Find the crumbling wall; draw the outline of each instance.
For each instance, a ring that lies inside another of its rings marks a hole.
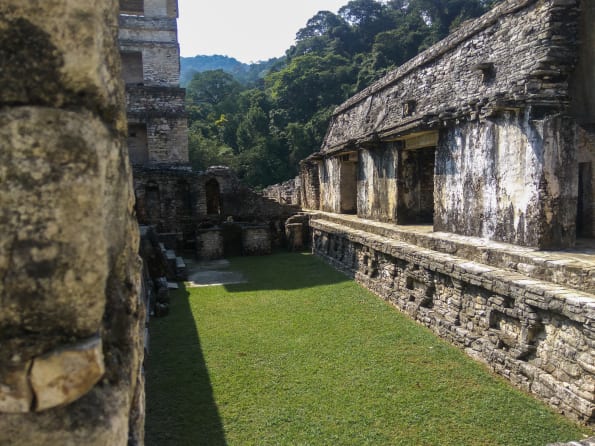
[[[379,168],[370,161],[371,151],[387,142],[400,141],[408,151],[408,140],[425,135],[439,135],[436,151],[436,205],[433,211],[435,229],[543,248],[569,247],[574,244],[577,209],[577,154],[575,121],[571,117],[569,81],[576,64],[579,21],[594,16],[589,2],[554,0],[538,2],[534,0],[509,0],[475,21],[462,25],[460,29],[345,102],[335,110],[319,157],[324,157],[325,172],[321,187],[321,210],[341,213],[341,169],[343,157],[358,149],[360,165],[358,216],[404,223],[432,222],[432,188],[430,184],[414,184],[419,173],[407,169],[421,152],[400,152],[397,182],[396,214],[392,211],[393,190],[386,190],[385,210],[367,203],[384,188],[394,189],[392,184],[383,185],[378,178],[371,182]],[[579,77],[584,87],[592,77],[592,49],[583,43],[581,54],[584,71]],[[573,108],[586,114],[590,101],[584,100]],[[583,25],[582,37],[592,39],[592,33]],[[423,149],[418,140],[416,150]],[[585,99],[593,94],[585,91]]]
[[[319,161],[304,160],[300,164],[300,172],[299,176],[300,182],[300,201],[302,208],[317,210],[320,208],[320,184]]]
[[[123,92],[116,41],[118,4],[115,0],[86,1],[82,0],[29,1],[5,0],[0,3],[0,203],[0,302],[0,445],[110,445],[139,444],[143,442],[142,344],[143,309],[139,299],[138,229],[132,215],[133,197],[125,144],[126,129]]]
[[[483,16],[463,25],[449,36],[352,97],[335,110],[322,150],[325,154],[354,143],[368,142],[410,131],[414,128],[435,123],[489,116],[501,109],[535,103],[554,111],[568,106],[568,76],[572,71],[577,58],[577,25],[579,13],[578,1],[554,0],[543,1],[522,0],[504,2]]]
[[[269,198],[279,203],[284,204],[299,206],[301,205],[301,181],[299,176],[284,182],[268,186],[262,190],[262,195],[267,198]]]

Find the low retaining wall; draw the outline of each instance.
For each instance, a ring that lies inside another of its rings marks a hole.
[[[431,329],[441,337],[464,349],[470,356],[481,361],[522,389],[535,395],[566,415],[583,423],[593,425],[595,420],[595,300],[592,295],[493,266],[487,265],[321,219],[312,219],[311,224],[313,235],[313,251],[337,268],[351,275],[360,283]]]

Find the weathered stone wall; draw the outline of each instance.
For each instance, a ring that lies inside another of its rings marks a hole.
[[[126,129],[124,99],[116,41],[118,4],[115,0],[26,1],[6,0],[0,3],[0,203],[0,299],[2,306],[0,324],[0,445],[55,445],[59,444],[118,445],[142,443],[142,332],[144,317],[139,295],[138,229],[132,216],[133,196],[124,140]]]
[[[577,171],[592,172],[588,166],[577,166],[577,122],[572,118],[568,83],[577,62],[577,30],[582,19],[581,36],[591,40],[592,33],[583,22],[593,15],[590,2],[509,0],[477,20],[464,25],[456,32],[350,99],[336,109],[320,154],[324,158],[320,190],[321,210],[344,213],[353,191],[345,185],[347,163],[344,158],[357,152],[358,172],[358,216],[404,223],[434,222],[435,229],[543,248],[570,246],[574,244],[578,202],[582,200],[585,208],[593,208],[592,196],[578,197]],[[593,50],[583,42],[579,67],[585,66],[579,77],[584,89],[593,75]],[[420,159],[432,147],[435,151],[436,177],[434,184],[428,181],[431,164]],[[592,93],[585,91],[584,101],[577,101],[574,111],[581,110],[585,119]],[[592,176],[582,181],[589,187],[594,182]],[[386,177],[394,167],[396,171],[394,180]]]
[[[369,218],[384,221],[396,221],[397,213],[397,178],[398,152],[394,143],[383,145],[377,149],[363,149],[359,155],[359,166],[357,192],[358,196],[358,215],[364,218]]]
[[[224,241],[222,232],[220,228],[200,229],[197,234],[197,246],[196,253],[199,258],[205,260],[224,258]]]
[[[579,24],[579,35],[578,62],[570,81],[571,99],[571,113],[578,123],[585,126],[592,126],[595,122],[595,91],[592,86],[595,84],[595,71],[593,67],[595,63],[595,27],[592,26],[595,21],[595,3],[591,0],[581,0],[581,18]]]
[[[334,113],[328,133],[323,145],[323,152],[329,152],[350,144],[365,142],[406,131],[411,128],[454,119],[474,119],[480,116],[489,116],[501,109],[535,104],[554,109],[564,108],[568,103],[568,78],[576,60],[576,49],[578,6],[576,1],[556,0],[541,1],[531,0],[512,0],[502,4],[483,16],[465,25],[438,43],[342,104]]]
[[[120,40],[120,47],[123,52],[141,53],[143,65],[143,84],[150,86],[158,85],[165,86],[178,87],[179,83],[179,48],[177,44],[170,43],[149,41],[145,42],[128,41]],[[150,37],[151,31],[147,32]]]
[[[352,228],[349,220],[335,221],[319,216],[312,220],[313,250],[336,267],[354,276],[356,280],[444,338],[462,348],[471,356],[482,361],[522,389],[532,393],[561,412],[584,423],[593,424],[595,419],[595,297],[566,286],[556,285],[499,267],[495,264],[483,263],[433,250],[381,235],[382,228],[370,224],[363,228]],[[498,258],[496,247],[489,257]]]
[[[574,242],[577,193],[577,155],[573,121],[559,117],[540,118],[532,116],[528,110],[524,113],[507,112],[500,118],[487,121],[462,124],[443,133],[436,152],[434,229],[513,243],[521,245],[543,247],[572,246]]]
[[[268,186],[262,191],[264,197],[272,199],[279,203],[298,206],[301,206],[301,181],[299,176],[291,179],[285,182]]]
[[[178,9],[177,0],[144,0],[145,15],[149,16],[160,17],[167,17],[174,18],[178,16]]]
[[[298,211],[296,207],[283,205],[256,193],[241,183],[228,167],[213,167],[204,172],[195,172],[190,169],[175,165],[161,166],[135,166],[134,170],[136,203],[136,215],[141,224],[154,225],[159,233],[176,233],[181,241],[198,240],[200,229],[216,226],[227,220],[246,223],[265,223],[278,227],[274,232],[282,234],[284,219]],[[241,248],[241,239],[237,244]],[[215,190],[209,188],[214,184]],[[211,257],[210,253],[204,257]]]
[[[144,162],[134,164],[188,163],[188,141],[187,122],[185,108],[185,90],[180,88],[163,87],[151,86],[153,87],[126,85],[126,92],[128,121],[130,125],[139,124],[145,125],[144,140],[146,156],[143,157]]]
[[[147,0],[143,2],[125,5],[130,11],[124,10],[119,19],[119,42],[124,64],[123,73],[126,84],[126,96],[128,119],[131,126],[128,143],[131,149],[131,159],[135,165],[188,164],[188,146],[187,123],[185,108],[185,90],[179,87],[179,48],[177,40],[177,0]]]
[[[246,226],[242,232],[242,246],[244,255],[266,255],[271,253],[271,237],[270,228],[264,224],[259,226]]]
[[[341,213],[341,190],[340,186],[341,182],[341,160],[337,157],[332,157],[323,160],[320,166],[320,181],[319,185],[320,195],[320,209],[329,212]]]
[[[309,161],[305,160],[300,163],[300,172],[299,176],[300,180],[300,199],[301,207],[305,209],[311,209],[316,210],[320,209],[320,186],[319,161]]]

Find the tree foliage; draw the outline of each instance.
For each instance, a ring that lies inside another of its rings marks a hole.
[[[295,44],[287,50],[284,58],[267,62],[267,71],[260,83],[244,85],[230,73],[219,70],[196,73],[187,86],[187,107],[189,122],[189,143],[191,162],[196,169],[204,169],[211,165],[227,165],[235,169],[239,176],[250,185],[260,187],[286,180],[296,174],[299,161],[320,148],[333,109],[349,97],[442,38],[465,20],[478,16],[499,0],[351,0],[335,13],[320,10],[297,32]]]

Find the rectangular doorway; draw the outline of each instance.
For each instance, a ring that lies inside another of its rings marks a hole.
[[[434,180],[435,146],[411,150],[403,150],[400,154],[398,177],[398,191],[397,220],[398,224],[432,224],[434,209]]]
[[[584,163],[579,163],[578,182],[577,212],[576,223],[576,231],[577,237],[593,237],[593,204],[592,181],[592,162],[586,162]]]
[[[358,155],[342,155],[340,163],[340,205],[341,213],[346,214],[357,214],[357,175],[358,165],[356,160]]]

